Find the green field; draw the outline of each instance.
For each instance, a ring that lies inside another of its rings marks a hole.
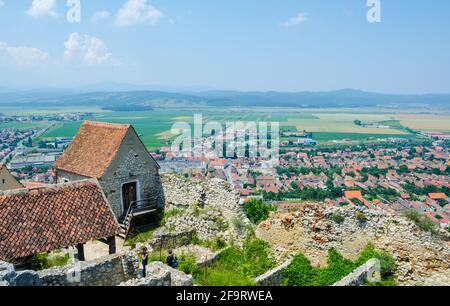
[[[117,112],[88,109],[94,113],[92,120],[107,122],[132,124],[135,128],[146,146],[150,149],[161,148],[163,140],[175,137],[171,132],[172,125],[176,122],[186,122],[192,125],[194,114],[201,114],[203,118],[203,124],[213,121],[220,122],[224,128],[226,123],[238,121],[247,122],[279,122],[281,130],[290,131],[301,131],[305,130],[313,133],[313,138],[321,143],[327,144],[335,140],[348,139],[354,141],[363,141],[373,142],[374,139],[395,137],[408,138],[415,137],[405,128],[409,127],[419,131],[445,131],[449,130],[450,117],[445,115],[415,114],[396,114],[369,110],[365,113],[360,109],[355,111],[332,109],[327,110],[267,108],[227,108],[219,109],[205,107],[197,109],[177,109],[134,112]],[[79,129],[81,122],[58,123],[40,138],[47,139],[73,137]],[[27,129],[32,128],[41,128],[50,124],[48,122],[44,122],[0,124],[0,128],[10,127]],[[365,123],[377,123],[390,126],[391,128],[378,128],[357,126],[354,120],[359,120]],[[56,113],[63,113],[62,109],[48,111],[48,114]],[[16,113],[34,113],[33,110],[21,110]],[[35,110],[41,114],[47,114],[42,110]],[[10,108],[8,112],[15,113]],[[75,110],[67,110],[71,112]]]
[[[336,140],[341,140],[348,139],[354,141],[366,140],[373,139],[377,139],[398,138],[398,137],[405,138],[414,138],[414,135],[404,135],[382,134],[372,134],[350,133],[345,133],[325,132],[317,132],[313,134],[313,139],[322,142],[326,142]]]

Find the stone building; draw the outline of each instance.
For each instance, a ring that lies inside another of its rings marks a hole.
[[[24,186],[11,174],[7,168],[7,167],[2,164],[0,164],[0,191],[1,191],[24,188]]]
[[[159,166],[147,150],[135,130],[131,125],[105,123],[86,121],[81,127],[72,143],[55,164],[55,174],[58,182],[66,182],[94,178],[98,180],[113,212],[123,228],[128,231],[132,223],[136,225],[147,225],[154,222],[159,212],[164,210],[164,196],[159,173]]]

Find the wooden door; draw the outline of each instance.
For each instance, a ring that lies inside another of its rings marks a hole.
[[[127,212],[131,204],[137,200],[137,186],[136,182],[131,182],[133,183],[128,183],[123,185],[122,190],[122,197],[124,209],[124,212]]]

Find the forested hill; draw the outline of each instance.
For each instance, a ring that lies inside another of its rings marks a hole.
[[[290,107],[323,108],[335,107],[340,108],[349,107],[353,108],[364,107],[375,107],[379,106],[396,108],[413,107],[450,108],[450,94],[402,95],[373,93],[347,89],[338,91],[320,92],[255,92],[221,91],[187,92],[183,93],[173,92],[141,90],[137,91],[103,91],[82,93],[68,90],[50,90],[7,92],[0,92],[0,107],[31,106],[35,107],[40,106],[48,107],[91,106],[110,108],[139,106],[156,107],[223,106],[235,106],[246,107],[250,106],[267,107]]]

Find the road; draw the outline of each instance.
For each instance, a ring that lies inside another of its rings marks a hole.
[[[4,157],[0,163],[2,164],[6,164],[7,161],[10,156],[14,157],[14,155],[21,151],[25,148],[24,144],[25,143],[23,142],[29,138],[24,138],[18,142],[14,150]],[[32,139],[37,138],[41,136],[45,133],[56,124],[54,122],[46,127],[40,130],[31,136]]]

